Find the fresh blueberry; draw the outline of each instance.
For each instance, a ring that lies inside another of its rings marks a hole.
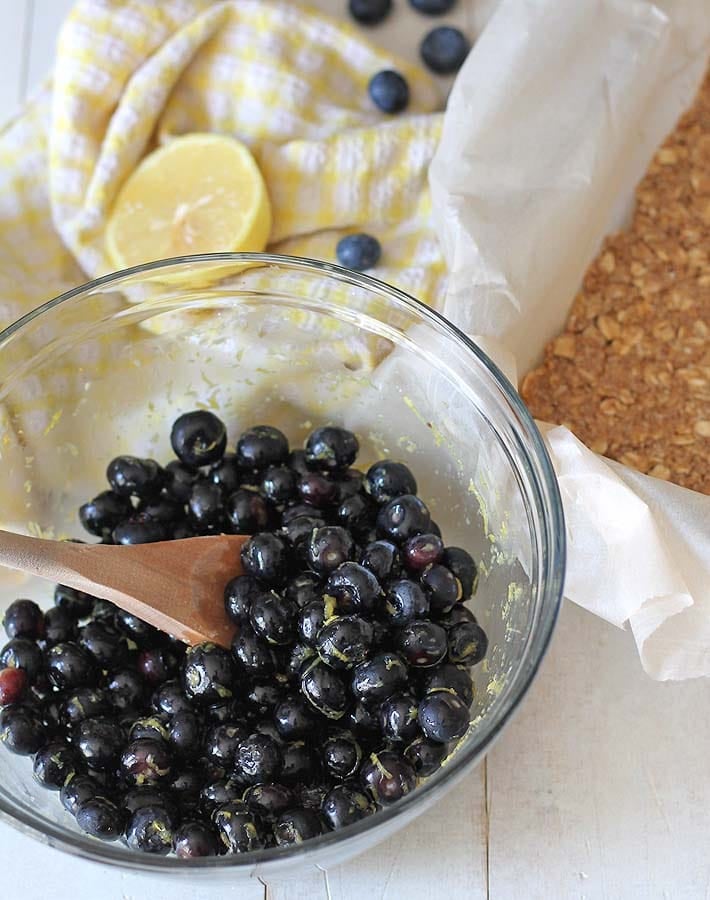
[[[262,532],[254,535],[243,544],[241,551],[241,560],[245,573],[251,575],[268,586],[278,587],[283,584],[287,573],[288,559],[287,546],[284,540],[277,535],[267,532]]]
[[[132,456],[118,456],[109,463],[106,473],[111,489],[120,496],[150,497],[160,492],[165,479],[161,468],[155,460],[149,459],[142,459]]]
[[[445,656],[447,652],[447,633],[442,627],[428,620],[416,620],[404,626],[399,632],[397,642],[399,651],[409,664],[416,667],[429,667],[438,664]]]
[[[336,247],[336,254],[339,264],[347,268],[357,271],[363,271],[374,268],[378,264],[382,252],[380,243],[374,236],[364,233],[357,233],[348,235],[339,240]],[[370,82],[370,93],[374,101],[380,105],[375,96],[384,95],[384,87],[376,87],[376,80],[390,75],[403,82],[406,91],[406,82],[396,73],[382,72]],[[392,112],[398,111],[393,108]]]
[[[88,834],[105,841],[114,841],[123,833],[124,813],[115,803],[101,796],[95,796],[80,804],[76,812],[76,820],[79,827]]]
[[[253,534],[263,531],[269,524],[271,520],[271,511],[269,505],[264,498],[254,491],[245,488],[236,491],[229,497],[226,507],[226,513],[235,534]]]
[[[455,694],[446,690],[436,690],[427,694],[419,704],[418,715],[419,724],[426,737],[436,742],[445,743],[462,737],[468,728],[470,720],[469,710],[465,703]]]
[[[340,677],[328,666],[318,659],[307,666],[301,678],[301,691],[310,704],[320,713],[328,718],[335,719],[342,717],[346,710],[348,702],[346,687]]]
[[[289,454],[289,447],[287,438],[280,430],[271,426],[261,425],[248,429],[238,439],[236,451],[239,464],[243,469],[262,469],[269,466],[285,463]]]
[[[376,25],[383,21],[389,14],[392,8],[392,0],[349,0],[349,11],[351,16],[358,22],[365,25]]]
[[[33,769],[35,778],[42,786],[51,790],[59,790],[68,778],[77,772],[80,763],[75,750],[63,741],[52,741],[39,750],[35,756]]]
[[[201,704],[208,704],[231,698],[233,694],[234,669],[230,655],[227,651],[210,642],[205,642],[189,648],[185,657],[182,673],[182,682],[186,695],[191,699]]]
[[[173,834],[175,826],[174,816],[166,806],[151,805],[137,809],[130,818],[125,834],[126,842],[131,849],[158,855],[165,855],[171,851],[173,846]]]
[[[222,457],[226,447],[227,435],[225,425],[216,415],[206,410],[198,410],[183,414],[176,419],[171,430],[170,439],[172,448],[179,460],[187,467],[196,468],[218,462]]]
[[[451,627],[448,632],[449,649],[448,654],[451,662],[459,665],[472,666],[480,662],[486,655],[488,644],[488,638],[484,631],[477,623],[464,621]]]
[[[417,482],[410,470],[405,464],[391,460],[382,460],[373,464],[367,471],[365,481],[365,489],[378,504],[383,504],[403,495],[407,494],[416,495],[417,491]]]
[[[411,494],[404,494],[390,501],[380,509],[377,519],[377,529],[380,536],[399,545],[404,543],[414,536],[428,531],[431,521],[429,510],[419,498]]]
[[[9,641],[0,652],[0,667],[20,668],[24,670],[30,683],[35,683],[43,669],[44,662],[42,653],[36,642],[28,638],[18,637]]]
[[[334,787],[324,799],[321,809],[324,819],[331,829],[336,830],[355,823],[375,813],[375,807],[370,798],[360,790],[356,785],[342,784]]]
[[[151,518],[142,513],[137,513],[119,524],[113,529],[112,536],[114,544],[127,545],[142,544],[163,541],[167,539],[169,535],[166,524]]]
[[[133,508],[129,497],[119,495],[111,491],[104,491],[79,508],[79,517],[82,525],[89,533],[103,538],[109,536],[117,525],[132,514]]]
[[[434,29],[427,34],[420,45],[420,54],[426,65],[434,72],[440,74],[451,74],[457,71],[461,67],[467,56],[470,49],[470,44],[467,38],[459,29],[449,26],[442,26]]]
[[[469,599],[473,592],[475,585],[477,573],[477,567],[471,555],[464,549],[457,547],[447,547],[444,551],[441,561],[458,579],[462,587],[462,598],[464,601]]]
[[[446,755],[447,751],[447,745],[433,741],[423,736],[419,736],[404,749],[404,756],[412,766],[417,776],[426,777],[437,771]]]
[[[418,12],[428,15],[442,15],[451,11],[456,4],[456,0],[409,0],[411,6]]]
[[[274,824],[273,829],[276,841],[279,846],[286,846],[301,843],[319,835],[323,830],[319,816],[315,811],[303,808],[294,808],[280,815]]]
[[[30,599],[19,599],[10,604],[4,614],[2,623],[9,638],[21,637],[36,640],[42,637],[44,633],[44,615],[38,605]]]
[[[414,620],[427,617],[429,613],[429,601],[425,592],[417,582],[407,579],[401,579],[389,584],[382,609],[382,614],[391,625],[402,626]]]
[[[395,802],[414,790],[416,783],[416,776],[410,763],[403,757],[393,751],[383,751],[377,754],[373,753],[367,761],[363,764],[360,775],[363,786],[376,802],[385,806]]]
[[[402,111],[408,106],[410,94],[408,83],[400,73],[393,70],[383,70],[374,75],[369,82],[369,95],[376,106],[385,113],[394,114]]]
[[[397,654],[386,651],[372,657],[355,668],[352,675],[351,690],[356,700],[370,705],[380,703],[406,687],[408,676],[406,663]]]

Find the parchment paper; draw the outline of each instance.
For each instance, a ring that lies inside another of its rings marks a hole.
[[[467,333],[484,338],[487,351],[511,372],[511,355],[521,376],[539,359],[545,343],[561,328],[584,272],[605,234],[622,224],[634,190],[654,151],[695,95],[710,53],[710,8],[706,0],[680,0],[652,3],[645,0],[501,0],[454,84],[446,113],[443,137],[430,171],[435,216],[451,274],[444,314]],[[563,427],[544,427],[561,488],[567,522],[569,555],[565,594],[571,600],[618,626],[630,622],[645,670],[656,679],[679,679],[710,675],[710,498],[635,472],[594,455]]]

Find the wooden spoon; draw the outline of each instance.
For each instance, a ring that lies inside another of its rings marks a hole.
[[[0,565],[26,572],[79,590],[109,601],[156,627],[189,644],[209,641],[229,647],[236,628],[225,612],[223,594],[226,583],[241,572],[240,550],[248,535],[223,535],[191,538],[172,541],[120,546],[53,541],[35,538],[0,530]]]

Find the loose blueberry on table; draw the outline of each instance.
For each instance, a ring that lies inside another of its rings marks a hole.
[[[188,859],[288,846],[358,822],[415,790],[418,779],[433,775],[469,727],[474,696],[470,670],[487,654],[487,635],[466,605],[476,584],[476,565],[466,549],[446,546],[406,464],[382,459],[364,472],[352,468],[360,448],[355,434],[331,425],[314,430],[301,450],[291,450],[286,436],[273,426],[257,425],[240,434],[233,453],[227,451],[227,428],[213,412],[195,411],[182,414],[172,426],[171,443],[177,458],[166,465],[124,454],[111,461],[106,471],[110,487],[82,506],[78,515],[86,530],[106,543],[136,543],[228,532],[250,534],[241,551],[241,568],[224,587],[225,610],[235,626],[230,649],[206,643],[189,648],[108,602],[57,584],[53,607],[45,612],[29,599],[10,604],[2,620],[9,640],[0,653],[0,741],[13,753],[33,757],[34,778],[44,787],[56,791],[63,806],[85,833],[105,841],[121,839],[133,850]]]

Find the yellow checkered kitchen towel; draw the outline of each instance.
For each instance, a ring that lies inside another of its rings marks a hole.
[[[147,152],[179,133],[213,131],[233,135],[250,145],[263,171],[273,206],[271,250],[333,261],[338,238],[351,230],[373,232],[383,245],[383,259],[375,274],[435,306],[444,298],[444,263],[431,227],[427,172],[441,129],[437,88],[425,74],[368,43],[361,31],[290,2],[266,0],[80,0],[62,29],[53,77],[0,135],[0,325],[4,326],[43,301],[113,268],[104,250],[104,224],[123,181]],[[65,355],[62,366],[20,381],[7,401],[0,397],[0,453],[5,478],[0,521],[16,530],[45,526],[56,486],[81,477],[86,494],[101,487],[103,466],[76,457],[76,444],[87,441],[76,429],[92,427],[77,416],[87,387],[80,351]],[[111,411],[110,357],[106,356],[106,415],[117,418],[113,429],[91,430],[96,461],[124,452],[160,455],[166,449],[146,444],[145,408],[153,408],[163,427],[178,406],[193,404],[188,347],[182,364],[172,366],[184,374],[183,392],[166,390],[163,370],[146,360],[131,389],[123,390],[120,410]],[[373,72],[393,67],[403,72],[411,85],[411,103],[406,114],[389,118],[373,108],[366,87]],[[287,358],[276,379],[298,392],[292,365]],[[94,372],[104,351],[87,347]],[[222,408],[233,406],[233,397],[211,397]],[[31,338],[21,352],[33,357]]]
[[[382,262],[374,274],[436,306],[443,293],[444,263],[430,226],[427,169],[441,131],[437,88],[424,73],[368,43],[361,31],[290,2],[263,0],[80,0],[62,29],[53,79],[0,135],[0,325],[5,325],[50,296],[113,269],[103,247],[104,224],[121,184],[145,153],[176,135],[194,131],[214,131],[233,135],[250,145],[264,174],[273,207],[272,251],[332,260],[338,238],[352,229],[376,234],[384,248]],[[413,94],[407,114],[389,118],[375,109],[366,92],[372,74],[393,66],[404,72]]]

